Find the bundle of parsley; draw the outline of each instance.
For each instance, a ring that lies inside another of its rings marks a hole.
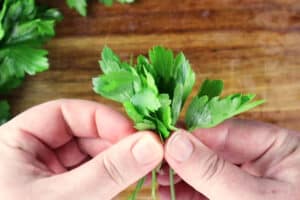
[[[122,61],[110,48],[105,47],[102,52],[102,58],[100,64],[103,74],[93,80],[94,91],[102,96],[113,100],[122,103],[129,117],[134,121],[136,130],[154,130],[164,142],[176,128],[177,120],[187,98],[191,92],[195,81],[195,74],[183,53],[179,53],[175,58],[172,51],[159,46],[152,48],[149,52],[149,59],[142,55],[138,56],[136,64],[129,63]],[[223,82],[220,80],[210,80],[206,79],[203,83],[198,92],[189,105],[185,117],[185,124],[188,130],[192,131],[197,128],[205,128],[214,127],[225,120],[255,107],[263,103],[263,100],[253,101],[255,94],[235,94],[224,97],[220,97],[223,87]],[[156,169],[152,173],[152,198],[156,200]],[[173,200],[175,199],[174,183],[173,176],[173,170],[170,169],[171,196]],[[143,184],[144,178],[138,184],[130,199],[135,199],[138,192]]]
[[[87,0],[65,0],[67,1],[67,5],[71,8],[76,10],[81,16],[86,16],[87,14]],[[98,1],[102,3],[106,6],[112,6],[115,1],[120,2],[118,3],[127,4],[132,3],[135,1],[133,0],[100,0]]]
[[[37,6],[34,0],[0,0],[1,11],[0,12],[0,94],[6,94],[12,90],[20,86],[24,79],[26,74],[31,75],[47,70],[49,66],[47,56],[47,51],[41,47],[51,38],[55,35],[54,26],[58,20],[62,19],[62,16],[58,10],[54,9],[49,9],[45,7]],[[0,103],[0,124],[4,123],[9,117],[9,104],[3,100]]]

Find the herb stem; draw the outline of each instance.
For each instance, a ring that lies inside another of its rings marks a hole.
[[[151,190],[152,200],[156,200],[156,190],[157,176],[156,170],[153,170],[152,173],[152,182],[151,187],[152,185]]]
[[[137,195],[142,188],[143,185],[145,181],[146,177],[145,177],[141,179],[140,179],[137,184],[133,192],[128,199],[129,200],[135,200],[137,196]]]
[[[169,171],[170,188],[171,200],[176,200],[175,186],[174,183],[174,172],[172,168],[170,168]]]

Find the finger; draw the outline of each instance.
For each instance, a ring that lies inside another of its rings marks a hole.
[[[95,138],[99,137],[115,143],[120,139],[134,132],[132,124],[129,120],[117,112],[103,105],[94,102],[79,100],[56,100],[36,106],[28,110],[16,117],[5,125],[2,129],[8,127],[30,133],[31,134],[39,139],[52,148],[57,148],[69,142],[73,136],[84,138]]]
[[[206,129],[200,129],[196,130],[193,134],[197,137],[206,145],[215,152],[222,156],[223,158],[236,164],[240,164],[258,159],[260,157],[274,144],[279,137],[284,137],[288,131],[280,128],[273,125],[260,122],[251,121],[247,120],[233,119],[234,120],[229,120],[222,124],[214,128]]]
[[[260,179],[249,174],[242,170],[238,167],[224,160],[205,146],[196,138],[192,135],[183,131],[179,131],[172,136],[167,142],[166,146],[165,157],[170,166],[178,173],[178,175],[190,185],[210,199],[221,200],[225,197],[232,200],[236,200],[241,198],[242,195],[244,200],[262,199],[284,199],[284,194],[287,194],[288,188],[283,185],[285,184],[269,179]],[[279,191],[284,193],[278,194]]]
[[[74,199],[86,199],[95,200],[100,198],[104,200],[112,199],[116,195],[148,173],[158,165],[162,161],[163,155],[163,149],[159,140],[153,133],[143,132],[125,138],[88,162],[81,166],[67,173],[58,175],[44,180],[44,184],[40,183],[38,187],[45,184],[48,187],[43,190],[51,190],[54,196],[51,199],[65,199],[69,198]]]
[[[175,187],[176,199],[181,200],[206,200],[208,199],[184,182],[182,180],[181,182],[176,184]],[[171,198],[170,191],[170,187],[168,186],[159,186],[159,192],[160,200],[170,200]]]
[[[11,149],[16,150],[10,152],[21,151],[27,155],[28,155],[36,160],[34,162],[43,164],[49,170],[54,173],[62,173],[66,171],[66,169],[61,162],[60,162],[55,153],[39,140],[35,137],[33,136],[29,133],[22,131],[21,132],[17,130],[13,129],[5,129],[5,131],[0,133],[0,141],[4,144]],[[19,154],[12,154],[10,159],[17,159],[13,157]],[[8,133],[10,134],[5,134]],[[24,159],[26,158],[21,158]]]
[[[207,146],[224,159],[236,164],[240,164],[244,170],[253,175],[258,176],[271,178],[283,181],[294,182],[299,175],[298,170],[294,170],[287,166],[296,166],[298,160],[294,154],[295,150],[299,148],[300,138],[298,133],[269,124],[253,121],[233,119],[226,122],[215,128],[209,129],[202,129],[196,130],[195,135]],[[277,169],[286,169],[284,170],[275,170]]]
[[[106,140],[99,138],[81,138],[79,139],[78,140],[78,144],[82,152],[86,153],[87,154],[92,157],[94,157],[108,148],[112,145],[112,143]]]
[[[76,141],[77,140],[71,140],[70,142],[59,148],[55,150],[56,154],[58,158],[65,167],[70,168],[74,166],[76,166],[81,163],[88,158],[88,155],[82,152],[79,147]]]

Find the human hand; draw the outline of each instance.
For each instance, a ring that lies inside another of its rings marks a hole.
[[[193,135],[184,131],[180,131],[174,134],[168,141],[165,148],[165,158],[169,164],[184,181],[176,184],[176,195],[178,200],[202,200],[206,199],[215,200],[222,200],[226,199],[235,200],[281,200],[285,199],[292,200],[299,200],[300,198],[300,134],[268,124],[250,121],[233,119],[235,120],[230,120],[219,126],[211,129],[200,129],[195,131]],[[170,199],[169,191],[169,187],[164,186],[160,188],[161,199],[164,200]]]
[[[81,200],[107,200],[112,198],[127,187],[148,173],[162,161],[163,155],[162,146],[157,138],[151,132],[141,132],[130,136],[134,131],[130,122],[118,113],[103,105],[87,101],[73,100],[57,100],[37,106],[27,111],[0,127],[0,199],[11,200],[27,199],[32,200],[60,200],[64,199]]]

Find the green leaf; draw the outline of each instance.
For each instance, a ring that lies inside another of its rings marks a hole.
[[[1,71],[6,75],[1,75],[0,77],[5,76],[10,76],[10,77],[14,75],[19,78],[24,77],[26,73],[30,75],[34,75],[37,73],[42,72],[48,69],[49,65],[48,60],[46,57],[47,53],[47,51],[41,49],[33,48],[27,45],[20,45],[16,46],[13,46],[9,48],[6,48],[0,49],[1,67]],[[5,77],[2,79],[1,77],[0,82],[5,78]]]
[[[141,55],[140,54],[137,58],[137,67],[138,69],[142,67],[144,67],[146,71],[148,71],[155,79],[158,76],[152,64],[150,64],[148,60],[145,56]],[[138,70],[141,72],[142,72],[142,70]]]
[[[157,119],[156,120],[156,126],[157,130],[160,135],[163,141],[164,140],[166,139],[170,136],[170,132],[164,123]]]
[[[66,0],[67,4],[70,7],[68,8],[74,9],[82,16],[86,16],[87,14],[87,0]],[[112,6],[114,2],[114,1],[118,1],[120,3],[125,4],[129,4],[134,2],[134,0],[98,0],[98,1],[106,6]]]
[[[6,102],[8,101],[1,100],[0,103],[0,125],[4,124],[10,117],[10,108],[8,103]]]
[[[63,17],[62,13],[57,10],[58,9],[43,7],[37,7],[37,16],[42,19],[45,20],[52,20],[58,22],[62,20],[63,18]]]
[[[176,56],[174,65],[175,71],[175,73],[174,78],[175,82],[174,86],[180,84],[184,85],[183,86],[183,91],[181,99],[182,99],[182,104],[184,104],[187,98],[192,90],[193,87],[195,82],[195,74],[191,68],[191,67],[188,60],[187,60],[182,52]],[[176,90],[175,88],[174,92],[175,94],[175,90]]]
[[[138,112],[138,111],[135,107],[130,101],[127,101],[123,103],[123,107],[124,107],[126,112],[131,119],[136,123],[140,123],[144,121],[144,116]]]
[[[143,122],[139,122],[135,124],[135,128],[138,130],[142,131],[143,130],[156,130],[156,126],[155,123],[150,120],[144,119]]]
[[[54,9],[50,9],[43,7],[36,6],[35,1],[33,0],[22,1],[16,0],[5,0],[2,7],[0,15],[1,28],[0,47],[0,93],[6,93],[20,85],[26,74],[31,75],[47,70],[49,66],[47,57],[47,51],[42,49],[42,45],[52,37],[55,35],[54,27],[56,22],[61,19],[61,15],[59,11]]]
[[[184,93],[182,84],[177,84],[174,90],[174,94],[172,102],[172,125],[176,125],[176,123],[179,117],[181,109],[182,109],[183,103],[183,93]]]
[[[149,51],[149,56],[151,64],[148,63],[148,60],[143,57],[138,59],[138,64],[141,63],[145,66],[152,75],[158,88],[160,93],[168,93],[172,100],[172,124],[176,124],[179,114],[186,100],[192,89],[195,82],[195,74],[191,68],[189,61],[185,57],[183,53],[179,53],[175,59],[172,51],[159,46],[157,46]]]
[[[22,78],[13,78],[9,79],[1,84],[0,85],[0,94],[6,94],[10,92],[12,90],[17,88],[22,84],[24,79]],[[1,72],[0,75],[1,77]]]
[[[207,124],[211,124],[211,114],[207,106],[208,98],[209,97],[205,96],[200,97],[196,96],[192,101],[189,106],[186,113],[185,118],[185,123],[189,130],[194,130],[194,129],[203,127],[207,125]]]
[[[160,94],[159,97],[159,99],[161,106],[158,112],[159,118],[168,129],[172,129],[172,118],[171,109],[170,104],[171,106],[171,101],[168,94]]]
[[[94,78],[93,81],[94,91],[99,94],[105,97],[122,103],[127,101],[131,99],[134,95],[135,94],[134,85],[136,82],[138,85],[139,79],[135,75],[130,72],[126,71],[120,71],[116,72],[112,72],[104,75],[99,76],[98,78]]]
[[[155,47],[149,51],[149,57],[152,64],[157,74],[157,76],[162,77],[160,81],[163,83],[167,84],[172,76],[174,72],[173,68],[174,60],[173,53],[172,51],[159,46],[157,46]]]
[[[189,130],[193,130],[197,128],[208,128],[213,127],[221,123],[225,120],[255,107],[265,102],[262,100],[252,101],[256,95],[250,94],[245,95],[239,94],[235,94],[227,96],[223,98],[218,97],[223,89],[223,82],[219,80],[206,80],[202,85],[200,91],[196,97],[192,101],[188,108],[185,119],[185,122]]]
[[[144,108],[150,111],[150,112],[154,112],[158,110],[161,106],[160,102],[158,98],[152,90],[148,89],[143,89],[143,90],[136,94],[131,98],[131,102],[137,107],[142,108]]]
[[[136,0],[119,0],[117,1],[123,4],[129,4],[134,2]]]
[[[87,15],[87,1],[85,0],[67,0],[67,5],[71,8],[76,10],[80,15],[85,16]]]
[[[198,93],[198,96],[205,96],[205,95],[209,97],[209,99],[213,98],[213,97],[221,95],[222,91],[224,87],[223,81],[219,80],[212,80],[206,79],[202,84],[202,85]]]
[[[151,90],[155,93],[153,94],[158,94],[158,89],[155,82],[153,75],[148,71],[147,70],[146,66],[141,64],[138,64],[137,67],[137,71],[139,75],[140,76],[143,83],[143,87],[146,88],[152,89]]]
[[[114,1],[115,0],[99,0],[100,2],[107,6],[112,6]]]
[[[121,63],[120,59],[109,47],[105,46],[102,51],[101,56],[102,54],[102,59],[99,63],[103,73],[107,74],[107,73],[119,71],[121,70]]]
[[[102,3],[106,6],[112,6],[114,2],[115,1],[113,0],[100,0],[98,1]],[[129,4],[134,2],[136,0],[114,0],[116,1],[118,1],[120,3],[125,4]]]

